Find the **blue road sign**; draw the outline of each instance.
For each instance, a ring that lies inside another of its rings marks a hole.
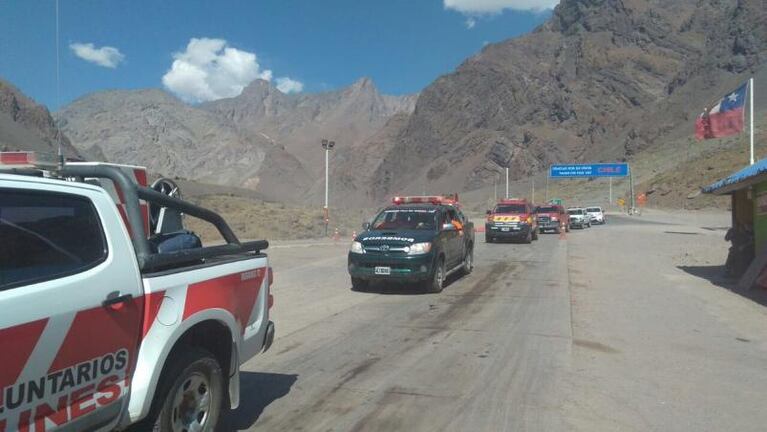
[[[627,163],[600,163],[596,164],[559,164],[550,166],[550,177],[555,178],[588,177],[625,177],[629,175],[629,167]]]

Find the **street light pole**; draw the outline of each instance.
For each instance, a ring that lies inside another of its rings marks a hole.
[[[506,189],[506,193],[505,195],[506,199],[509,199],[509,168],[507,165],[505,168],[505,177]]]
[[[322,146],[325,151],[325,191],[324,212],[325,232],[325,236],[329,235],[328,234],[329,214],[329,151],[334,147],[335,143],[334,141],[330,141],[326,139],[322,139],[321,142]]]

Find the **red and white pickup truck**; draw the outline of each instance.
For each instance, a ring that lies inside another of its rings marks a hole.
[[[224,409],[239,406],[239,365],[270,346],[274,336],[274,326],[270,319],[272,273],[263,250],[269,246],[266,241],[241,243],[218,214],[146,187],[146,173],[142,168],[93,163],[72,163],[47,171],[35,166],[16,168],[0,159],[0,432],[80,431],[126,429],[170,431],[214,431]],[[175,227],[158,219],[181,221],[181,214],[206,220],[218,228],[227,244],[204,248],[191,232],[169,233],[162,226]],[[25,155],[6,155],[6,161],[19,162]]]

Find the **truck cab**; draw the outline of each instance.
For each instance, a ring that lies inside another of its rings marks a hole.
[[[353,290],[365,290],[371,282],[392,281],[418,283],[430,292],[441,292],[447,275],[459,271],[469,274],[473,268],[474,225],[463,213],[456,199],[436,196],[423,197],[395,197],[392,205],[381,210],[372,222],[363,225],[364,231],[354,239],[348,257],[348,267]]]
[[[538,238],[538,223],[533,205],[525,199],[505,199],[498,202],[492,210],[488,210],[485,226],[485,241],[488,243],[493,243],[499,240],[520,240],[526,243],[530,243]]]
[[[176,431],[181,430],[214,431],[223,409],[239,404],[239,365],[271,345],[275,327],[269,319],[271,272],[265,252],[267,241],[240,243],[220,215],[146,187],[144,168],[95,163],[72,163],[41,169],[33,155],[16,155],[18,163],[0,163],[0,316],[0,346],[7,348],[0,361],[0,431],[106,431],[135,425],[140,430]],[[169,249],[161,240],[178,236],[155,231],[148,214],[151,206],[208,221],[218,228],[227,244],[207,248],[198,243]]]
[[[536,209],[536,214],[540,233],[548,231],[559,233],[563,231],[568,232],[570,228],[569,215],[562,205],[554,204],[540,205]]]

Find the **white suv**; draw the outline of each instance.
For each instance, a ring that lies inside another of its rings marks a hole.
[[[592,223],[597,224],[606,224],[606,218],[603,211],[601,207],[595,206],[593,207],[588,207],[585,209],[586,213],[590,216]]]

